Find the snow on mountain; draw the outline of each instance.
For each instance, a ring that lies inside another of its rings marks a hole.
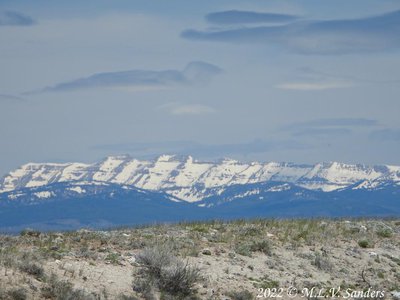
[[[227,186],[239,184],[249,184],[269,181],[286,182],[311,190],[333,191],[359,183],[361,188],[372,187],[382,182],[400,183],[400,166],[368,166],[356,164],[345,164],[336,162],[307,165],[288,163],[278,163],[274,162],[262,163],[255,162],[245,163],[230,159],[226,159],[216,162],[201,162],[194,159],[190,156],[184,158],[171,155],[163,155],[154,160],[138,160],[128,156],[111,156],[98,163],[93,164],[73,163],[58,164],[54,163],[29,163],[6,175],[0,182],[0,193],[15,190],[26,187],[38,187],[53,183],[79,181],[116,183],[148,190],[154,190],[163,191],[178,198],[191,202],[197,201],[216,193],[222,193]],[[76,189],[78,193],[83,191]]]
[[[49,198],[55,195],[53,194],[55,193],[48,191],[41,191],[43,192],[38,192],[33,194],[38,198]]]
[[[400,190],[400,168],[398,167],[392,166],[388,166],[389,170],[392,171],[387,174],[374,179],[367,179],[362,181],[354,186],[353,189],[362,189],[369,190],[384,189],[391,186],[398,186]]]
[[[353,183],[364,180],[373,180],[391,173],[389,168],[386,166],[371,167],[363,165],[355,165],[333,162],[331,163],[320,163],[315,165],[313,169],[300,179],[297,184],[305,188],[312,189],[321,189],[324,191],[331,191],[346,187]]]

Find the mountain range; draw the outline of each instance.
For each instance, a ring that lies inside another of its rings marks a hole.
[[[218,218],[276,217],[361,216],[400,216],[400,166],[381,165],[376,167],[358,164],[347,164],[335,162],[310,164],[241,162],[230,159],[224,159],[214,162],[197,161],[190,156],[186,157],[163,155],[153,160],[138,160],[126,155],[108,157],[95,164],[71,163],[28,163],[4,176],[0,181],[0,231],[16,231],[28,226],[43,229],[73,229],[85,226],[97,227],[191,220]]]

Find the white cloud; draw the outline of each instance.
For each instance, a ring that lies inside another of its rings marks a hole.
[[[143,91],[162,88],[177,85],[187,85],[207,82],[214,76],[218,74],[222,71],[219,67],[211,64],[199,61],[195,61],[188,64],[183,71],[177,70],[164,70],[160,71],[148,70],[143,70],[137,69],[124,71],[96,73],[90,76],[56,84],[57,85],[46,87],[38,92],[59,92],[93,88],[133,88],[136,90]]]
[[[274,26],[252,26],[250,27],[238,26],[234,28],[224,28],[201,31],[189,29],[182,32],[181,36],[186,39],[222,42],[241,44],[247,43],[254,44],[263,44],[279,46],[292,52],[303,54],[311,54],[330,55],[387,51],[400,49],[399,27],[400,21],[400,10],[383,14],[361,18],[349,19],[313,20],[312,19],[295,21],[284,25]],[[259,13],[255,12],[245,12],[247,21],[260,17]],[[238,21],[243,24],[248,22],[243,22],[244,17],[242,12],[239,16],[232,17],[232,12],[230,18]]]
[[[353,87],[353,84],[349,82],[289,82],[287,83],[283,83],[276,86],[276,88],[280,89],[289,90],[310,91],[316,91],[332,89]]]
[[[166,110],[169,113],[173,115],[192,115],[211,114],[216,112],[216,110],[215,109],[211,107],[206,105],[196,104],[183,104],[175,102],[171,103],[169,103],[159,106],[158,109]]]
[[[202,105],[184,105],[180,106],[173,108],[170,112],[175,115],[182,115],[193,114],[191,115],[205,114],[214,113],[215,111],[216,110],[211,107]]]

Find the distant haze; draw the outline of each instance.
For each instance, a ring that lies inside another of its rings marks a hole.
[[[303,0],[246,1],[242,0],[198,1],[173,0],[169,1],[53,1],[2,0],[0,6],[0,177],[26,162],[95,162],[109,155],[129,154],[138,158],[153,158],[161,154],[193,155],[197,158],[212,160],[227,157],[248,161],[268,161],[310,163],[335,161],[352,163],[400,165],[400,2],[391,0],[340,0],[328,2]]]

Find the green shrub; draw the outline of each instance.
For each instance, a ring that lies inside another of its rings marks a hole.
[[[381,229],[376,232],[378,236],[384,238],[388,238],[392,237],[393,233],[389,228],[383,228],[385,229]]]
[[[324,256],[319,253],[316,253],[313,262],[311,263],[319,269],[325,271],[331,271],[333,268],[333,266],[328,257]]]
[[[45,273],[43,267],[39,266],[38,264],[26,261],[23,261],[19,266],[19,268],[21,271],[33,276],[37,279],[39,280],[43,280],[45,276]]]
[[[117,296],[117,300],[138,300],[138,298],[133,296],[123,295],[125,294],[121,294]]]
[[[272,254],[271,247],[270,243],[266,240],[261,241],[240,242],[235,246],[235,252],[241,255],[251,257],[252,253],[255,252],[261,252],[267,255],[271,255]]]
[[[189,295],[194,285],[198,280],[200,276],[199,269],[190,267],[187,263],[185,263],[179,260],[175,260],[171,265],[163,267],[160,274],[159,283],[161,289],[173,295]]]
[[[363,239],[365,240],[360,240],[358,243],[358,245],[362,248],[371,248],[373,247],[372,243],[368,240],[367,240]]]
[[[171,254],[172,248],[162,245],[157,245],[150,248],[146,248],[137,256],[137,261],[143,265],[147,268],[149,274],[153,276],[159,276],[163,267],[171,264],[175,257]]]
[[[0,294],[0,299],[18,300],[26,300],[27,298],[27,292],[25,289],[21,288],[15,288],[11,290],[9,290],[6,294],[7,296],[3,298],[2,297]]]
[[[27,229],[22,230],[20,233],[21,237],[22,236],[39,237],[40,235],[40,231],[39,231],[32,229],[27,228]]]
[[[266,240],[262,240],[264,241],[256,241],[252,243],[250,247],[250,251],[255,252],[261,252],[267,255],[271,255],[272,253],[270,242]]]
[[[200,233],[207,233],[209,232],[209,228],[208,228],[207,224],[197,224],[192,227],[191,226],[191,231],[199,232]]]
[[[257,288],[267,289],[278,288],[279,288],[279,282],[274,280],[264,280],[262,281],[253,285]]]
[[[251,257],[252,253],[251,254],[250,244],[248,243],[243,242],[235,245],[235,249],[234,249],[236,253],[241,255]]]
[[[106,256],[105,260],[110,263],[114,265],[117,265],[118,264],[120,259],[120,255],[117,253],[110,253]]]
[[[250,300],[254,299],[254,295],[247,290],[246,290],[238,292],[236,291],[228,293],[227,292],[227,296],[228,296],[233,300]]]
[[[42,288],[41,293],[42,291],[42,297],[45,298],[57,300],[94,300],[99,298],[93,295],[90,295],[79,289],[74,289],[72,283],[65,281],[59,280],[55,274],[52,274],[48,280],[46,286]]]
[[[263,234],[262,229],[252,224],[248,225],[246,225],[242,227],[239,229],[239,233],[240,235],[245,237],[252,236],[257,236],[259,237]]]
[[[191,266],[171,254],[171,248],[164,246],[158,245],[151,248],[147,248],[139,254],[137,261],[143,266],[141,274],[142,276],[135,281],[134,285],[134,289],[142,293],[149,293],[152,289],[152,287],[156,287],[162,292],[168,295],[174,296],[173,299],[182,299],[193,294],[194,294],[194,285],[200,278],[200,274],[199,269]]]

